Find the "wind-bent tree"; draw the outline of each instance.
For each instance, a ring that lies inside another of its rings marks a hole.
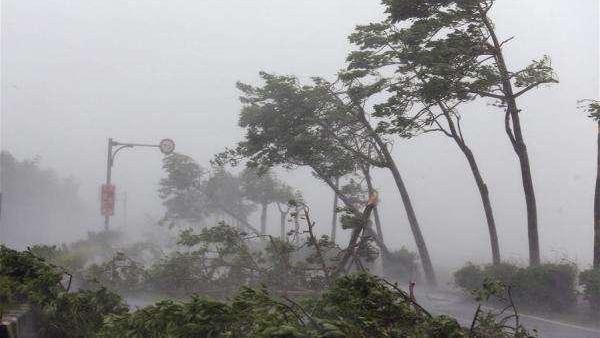
[[[224,214],[234,219],[251,232],[260,233],[247,220],[248,216],[255,210],[255,206],[245,199],[242,191],[240,178],[228,172],[222,167],[216,167],[209,173],[188,156],[176,153],[163,158],[163,168],[168,175],[160,181],[159,195],[167,210],[163,221],[169,221],[173,225],[178,221],[183,221],[189,223],[197,223],[203,221],[206,217]]]
[[[265,83],[261,88],[239,83],[238,87],[244,94],[241,98],[243,105],[239,124],[246,129],[246,137],[235,150],[231,150],[221,157],[225,158],[234,154],[247,158],[249,166],[268,167],[279,165],[289,168],[300,166],[310,167],[318,178],[327,184],[337,195],[354,217],[363,220],[362,213],[355,204],[335,183],[335,178],[359,171],[358,164],[366,160],[387,168],[391,166],[388,161],[384,163],[380,158],[381,154],[377,153],[378,159],[369,158],[365,153],[353,148],[348,142],[357,137],[366,137],[366,143],[373,139],[368,137],[376,132],[363,124],[358,125],[354,114],[351,120],[345,121],[335,114],[347,114],[348,105],[328,93],[330,88],[321,79],[315,79],[316,86],[300,86],[296,78],[289,76],[276,76],[262,72],[261,76]],[[353,227],[350,243],[341,264],[348,260],[358,243],[360,232],[364,230],[373,237],[382,251],[386,250],[380,239],[368,225]],[[431,284],[435,283],[435,278],[427,250],[417,225],[418,232],[414,233],[421,241],[417,241],[427,279]],[[345,136],[338,137],[340,132],[348,134],[348,141]],[[380,146],[386,146],[383,140],[379,138]],[[329,112],[329,118],[325,118],[322,114]],[[387,146],[385,151],[391,159]],[[407,197],[408,193],[404,191],[403,197]],[[329,95],[324,102],[324,94]]]
[[[388,17],[385,21],[357,28],[357,35],[364,31],[381,31],[378,35],[365,39],[361,46],[369,48],[383,42],[378,39],[383,38],[387,52],[374,58],[385,58],[395,53],[402,53],[402,62],[395,67],[416,67],[414,80],[420,82],[419,95],[436,104],[442,99],[466,100],[478,97],[495,99],[497,105],[505,111],[504,127],[519,162],[527,213],[530,265],[540,264],[536,200],[528,153],[522,130],[520,117],[521,111],[517,103],[519,97],[543,84],[555,82],[549,57],[545,56],[517,71],[508,70],[503,49],[508,39],[503,41],[499,39],[489,13],[494,0],[432,0],[428,1],[406,0],[384,0]],[[398,93],[403,91],[402,83],[392,84]],[[368,60],[384,65],[385,60]],[[360,62],[360,58],[354,58],[355,66]]]
[[[593,261],[593,269],[600,269],[600,101],[592,100],[587,106],[586,111],[590,114],[589,116],[596,122],[598,127],[597,142],[597,173],[595,186],[594,203],[594,238]]]
[[[349,78],[343,73],[341,79],[345,82],[340,86],[337,81],[332,83],[320,78],[313,79],[314,83],[312,87],[304,86],[304,91],[309,91],[313,101],[318,102],[316,122],[336,145],[348,152],[355,158],[359,167],[373,166],[389,170],[399,191],[420,258],[427,281],[431,284],[436,284],[435,275],[428,249],[415,212],[410,195],[403,178],[389,148],[391,140],[385,138],[380,129],[373,126],[370,121],[370,115],[367,111],[366,107],[370,98],[383,90],[384,81],[378,81],[365,85]],[[409,124],[405,128],[406,135],[412,135],[410,130],[413,126]]]
[[[317,101],[305,95],[294,77],[278,76],[262,73],[260,74],[266,84],[258,88],[238,82],[238,87],[243,93],[241,99],[243,106],[240,115],[240,124],[246,131],[245,139],[234,148],[216,156],[215,163],[227,162],[235,164],[242,158],[247,159],[247,165],[262,171],[275,166],[281,166],[285,168],[306,167],[310,168],[315,176],[329,186],[338,196],[354,219],[363,219],[361,210],[357,209],[352,200],[335,185],[335,178],[356,172],[356,157],[333,143],[319,125],[315,124],[314,115],[318,108]],[[340,262],[340,266],[346,267],[356,248],[363,229],[369,238],[374,239],[383,251],[385,247],[374,234],[369,224],[356,223],[348,225],[352,230],[350,242]]]
[[[450,68],[454,60],[446,60],[442,55],[437,63],[426,63],[421,59],[432,56],[422,51],[427,51],[427,42],[438,32],[433,30],[428,34],[423,33],[421,26],[417,25],[399,28],[390,21],[358,27],[350,37],[350,41],[359,47],[358,51],[352,51],[348,57],[348,67],[341,77],[348,82],[361,82],[368,81],[379,84],[388,97],[384,103],[375,105],[374,115],[382,119],[377,129],[385,133],[398,134],[402,137],[411,136],[407,131],[416,129],[422,133],[437,131],[453,140],[467,160],[480,195],[489,233],[493,264],[499,264],[501,260],[497,231],[489,191],[474,155],[466,141],[461,126],[461,117],[458,107],[470,98],[430,86],[431,80],[427,81],[427,74],[436,73],[429,67],[440,67],[439,63],[447,62]],[[418,41],[413,37],[419,33],[424,35]]]
[[[159,197],[163,200],[163,204],[166,209],[164,220],[174,221],[177,220],[188,220],[194,222],[199,222],[209,215],[210,211],[206,207],[205,195],[200,189],[204,181],[204,177],[208,172],[190,157],[176,153],[168,156],[163,159],[163,169],[168,175],[159,181]]]

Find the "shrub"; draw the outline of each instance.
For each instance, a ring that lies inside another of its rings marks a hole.
[[[116,314],[125,313],[127,309],[120,296],[103,288],[76,292],[69,292],[67,287],[63,286],[62,282],[65,278],[64,270],[36,256],[30,251],[21,252],[0,246],[0,297],[16,303],[30,303],[41,325],[39,335],[44,338],[81,338],[90,337],[99,329],[103,322],[104,316],[112,313]],[[10,299],[5,296],[10,294]]]
[[[71,293],[61,293],[50,303],[40,307],[38,317],[40,324],[40,336],[47,338],[82,338],[93,337],[103,324],[104,317],[109,314],[122,314],[127,312],[128,308],[122,301],[121,297],[116,294],[111,292],[104,288],[100,288],[96,290],[87,290]]]
[[[528,306],[541,307],[547,307],[551,310],[556,311],[563,311],[572,307],[576,304],[577,296],[576,286],[577,270],[575,264],[543,264],[541,265],[518,269],[516,276],[512,283],[515,299],[520,303]]]
[[[383,260],[383,265],[386,275],[392,278],[404,281],[413,280],[418,278],[417,271],[418,273],[418,264],[417,266],[418,257],[416,253],[411,251],[404,247],[400,249],[389,253]]]
[[[482,287],[485,278],[484,273],[482,268],[470,262],[469,261],[466,265],[454,273],[455,284],[466,291],[470,292]]]
[[[516,303],[524,306],[546,308],[555,311],[562,311],[575,305],[577,292],[576,287],[577,270],[575,265],[566,263],[554,264],[545,264],[523,268],[512,264],[505,263],[497,265],[488,265],[481,267],[469,263],[454,273],[456,285],[469,292],[479,288],[486,279],[499,281],[510,287]]]
[[[591,269],[581,272],[579,276],[579,284],[583,286],[584,290],[584,297],[588,302],[591,308],[595,312],[600,312],[600,267],[595,269]]]
[[[392,337],[463,338],[467,332],[453,319],[445,316],[433,317],[414,308],[407,296],[376,277],[363,273],[340,277],[322,296],[315,296],[299,302],[273,296],[267,290],[242,287],[235,297],[229,302],[213,301],[194,296],[190,301],[185,302],[163,301],[151,306],[129,313],[109,316],[98,337],[121,337],[125,331],[130,338],[155,337],[241,337],[287,338],[316,337],[343,338]]]

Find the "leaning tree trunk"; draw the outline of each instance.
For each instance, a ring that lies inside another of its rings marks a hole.
[[[529,255],[530,265],[539,265],[541,260],[540,255],[538,232],[536,199],[527,148],[522,134],[518,109],[515,100],[507,100],[508,108],[512,123],[512,127],[513,147],[519,160],[523,188],[525,197],[527,214],[529,249]]]
[[[396,184],[399,191],[406,211],[410,226],[412,232],[416,243],[420,259],[421,260],[425,276],[429,284],[436,285],[436,279],[431,260],[425,240],[420,228],[414,209],[413,209],[410,197],[399,172],[394,162],[390,162],[390,168]]]
[[[382,228],[377,205],[373,209],[373,215],[375,223],[376,230],[376,234],[383,245],[384,252],[384,256],[387,256],[389,254],[389,250],[385,244],[383,235]],[[364,168],[363,171],[367,185],[368,193],[371,197],[375,191],[374,187],[373,189],[372,179],[369,168]]]
[[[530,265],[540,265],[540,254],[538,232],[536,199],[527,148],[522,133],[518,106],[517,105],[513,89],[509,72],[505,62],[501,48],[501,43],[498,39],[493,26],[486,14],[481,11],[481,16],[493,42],[495,59],[501,79],[503,92],[503,98],[506,104],[507,119],[505,119],[505,128],[514,150],[519,160],[522,182],[525,198],[527,214],[528,237],[529,245],[529,259]]]
[[[334,192],[333,207],[332,215],[331,228],[331,242],[335,242],[336,238],[337,224],[337,213],[338,201],[338,197],[337,193]],[[335,184],[336,188],[339,188],[340,181],[340,177],[336,177]]]
[[[427,282],[431,285],[435,285],[437,284],[434,270],[425,240],[420,228],[409,194],[394,160],[389,150],[386,145],[372,127],[366,118],[363,110],[359,117],[362,123],[372,136],[381,152],[387,164],[388,168],[391,172],[400,195],[406,212],[409,223],[417,248]]]
[[[600,268],[600,121],[598,121],[598,125],[597,158],[597,172],[595,192],[594,205],[594,249],[593,266],[596,270]]]
[[[468,162],[479,192],[487,222],[490,240],[493,264],[496,265],[501,263],[501,258],[499,246],[499,241],[497,231],[488,189],[479,169],[477,162],[471,150],[466,144],[459,129],[458,131],[450,114],[450,113],[445,105],[440,103],[440,106],[446,119],[450,131],[450,135],[466,158]]]
[[[343,254],[337,268],[334,273],[336,275],[345,272],[349,262],[355,253],[361,233],[374,239],[379,248],[386,254],[387,249],[386,248],[379,238],[371,228],[369,221],[369,217],[367,217],[365,221],[358,227],[353,228],[347,249],[343,250]],[[341,192],[339,188],[331,179],[319,172],[317,168],[313,167],[315,174],[319,177],[337,194],[339,198],[355,217],[360,219],[364,219],[364,212],[359,211],[349,198]]]
[[[266,233],[266,224],[267,218],[268,204],[265,203],[261,205],[262,209],[261,212],[261,216],[260,220],[261,224],[261,230],[260,228],[261,235],[267,234]]]
[[[284,240],[287,238],[286,229],[286,218],[288,213],[280,210],[280,237],[283,241]]]
[[[488,189],[486,184],[480,172],[476,161],[471,150],[465,145],[465,148],[461,147],[461,149],[467,159],[480,194],[487,223],[490,240],[493,264],[496,265],[501,263],[501,258],[497,231]]]

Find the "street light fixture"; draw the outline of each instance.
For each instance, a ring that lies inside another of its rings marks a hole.
[[[106,176],[106,183],[102,185],[101,198],[101,213],[104,217],[105,230],[108,230],[110,225],[110,216],[114,215],[115,191],[115,187],[111,182],[112,169],[116,156],[120,150],[127,148],[144,147],[158,148],[163,154],[168,155],[174,151],[175,147],[174,141],[168,138],[161,140],[159,144],[126,143],[115,141],[110,137],[108,140],[107,167]]]

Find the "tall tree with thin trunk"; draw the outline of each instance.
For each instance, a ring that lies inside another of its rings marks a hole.
[[[340,147],[349,152],[362,163],[386,169],[391,173],[400,195],[417,248],[426,278],[429,284],[436,285],[436,279],[428,248],[414,209],[412,200],[398,166],[391,153],[390,146],[392,142],[384,136],[380,129],[373,126],[366,108],[370,98],[381,91],[384,81],[379,81],[368,85],[364,85],[345,76],[341,85],[336,82],[332,83],[320,78],[314,78],[315,87],[309,87],[314,100],[319,102],[318,114],[315,121],[329,137]]]
[[[400,41],[410,53],[407,57],[411,64],[428,70],[418,74],[418,79],[423,82],[420,96],[431,99],[442,98],[447,99],[468,100],[478,97],[496,100],[495,105],[504,110],[504,127],[518,160],[526,207],[530,265],[536,265],[540,263],[536,198],[529,156],[523,132],[521,117],[522,111],[518,105],[518,98],[541,85],[556,82],[549,57],[545,56],[516,71],[511,71],[507,66],[504,46],[511,38],[500,41],[489,13],[493,5],[494,0],[480,0],[458,1],[436,0],[424,2],[417,0],[384,0],[389,18],[383,25],[393,25],[390,38]],[[379,29],[382,24],[373,24],[375,29]]]
[[[333,242],[335,242],[336,238],[338,214],[338,195],[334,192],[332,213],[331,228],[331,232],[330,237]],[[339,184],[340,178],[336,176],[335,180],[335,184],[339,189]]]
[[[380,131],[405,137],[421,133],[437,132],[450,138],[458,147],[466,159],[479,192],[488,229],[493,264],[501,263],[500,249],[496,225],[488,188],[475,157],[465,139],[461,125],[461,115],[458,108],[467,99],[444,91],[429,87],[430,83],[426,78],[428,73],[436,71],[428,68],[432,65],[421,62],[424,55],[419,52],[426,49],[425,44],[438,32],[434,30],[427,34],[423,34],[420,44],[412,38],[419,26],[410,26],[400,29],[387,20],[381,23],[357,27],[355,32],[350,36],[350,41],[361,49],[348,55],[348,68],[341,76],[347,81],[368,81],[381,84],[381,90],[388,95],[387,101],[376,105],[374,114],[383,119],[378,126]],[[451,64],[454,60],[438,60]],[[437,62],[434,67],[439,67]]]
[[[591,115],[589,115],[597,124],[597,157],[596,178],[594,200],[594,235],[593,258],[593,269],[600,269],[600,101],[596,100],[583,100],[589,102],[585,110]]]

